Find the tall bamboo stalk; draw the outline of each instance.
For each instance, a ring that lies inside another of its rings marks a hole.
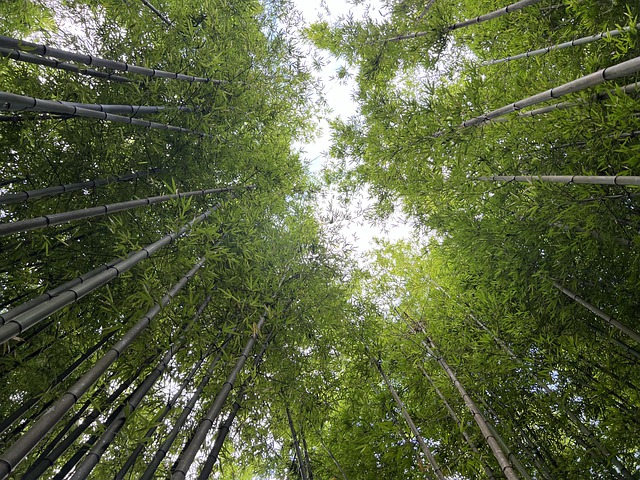
[[[205,260],[199,260],[193,268],[178,282],[115,344],[71,387],[67,391],[32,427],[0,456],[0,480],[7,478],[15,468],[36,445],[43,439],[75,404],[81,396],[89,390],[117,359],[149,325],[152,321],[171,300],[204,264]]]
[[[498,59],[485,61],[480,64],[483,66],[487,66],[492,65],[545,54],[558,50],[586,44],[597,41],[604,38],[610,38],[615,37],[627,32],[631,31],[632,28],[636,29],[640,29],[640,24],[638,24],[633,27],[628,26],[620,29],[616,29],[609,31],[589,36],[578,38],[571,41],[561,43],[540,49],[532,50],[522,53]]]
[[[52,214],[34,218],[7,223],[0,223],[0,236],[3,236],[67,223],[83,219],[106,215],[133,209],[139,207],[152,205],[172,200],[184,199],[192,197],[203,196],[219,193],[243,189],[248,190],[256,188],[252,185],[250,186],[245,186],[205,189],[180,193],[143,198],[116,203]]]
[[[44,390],[22,402],[22,405],[0,422],[0,434],[2,434],[23,416],[24,414],[41,400],[43,395],[49,390],[54,389],[64,382],[81,365],[114,336],[115,332],[112,332],[104,336],[104,337],[79,357],[62,372],[56,376]],[[51,402],[45,405],[45,408],[49,406]]]
[[[262,363],[264,354],[272,338],[273,332],[270,332],[267,338],[263,343],[262,349],[255,358],[254,363],[253,374],[249,379],[245,380],[239,390],[231,410],[224,422],[220,425],[216,439],[212,448],[198,477],[198,480],[205,480],[209,479],[213,468],[217,460],[220,451],[224,443],[243,400],[247,388],[250,382],[254,380],[259,368]]]
[[[61,114],[95,119],[144,127],[146,128],[164,130],[197,135],[201,137],[211,137],[210,135],[185,128],[118,115],[90,109],[82,108],[70,105],[65,105],[58,102],[21,95],[12,94],[7,92],[0,92],[0,108],[4,110],[17,111],[26,110]]]
[[[603,83],[607,81],[623,77],[640,71],[640,56],[629,60],[600,70],[564,84],[526,98],[468,120],[464,121],[457,129],[461,129],[485,123],[495,118],[520,110],[524,108],[580,91]],[[446,132],[440,131],[433,136],[440,136]]]
[[[449,403],[444,395],[436,385],[430,375],[425,370],[422,365],[418,365],[418,367],[421,372],[429,382],[437,394],[443,402],[447,411],[458,427],[466,442],[479,459],[482,464],[485,474],[490,480],[494,480],[496,479],[495,475],[490,467],[483,459],[475,443],[469,434],[464,428],[464,425]]]
[[[147,77],[173,79],[190,82],[221,84],[227,82],[204,77],[199,77],[154,69],[141,67],[122,62],[104,59],[91,55],[80,54],[35,43],[4,36],[0,36],[0,47],[18,50],[68,61],[84,64],[90,66],[98,67],[142,75]]]
[[[518,175],[514,176],[500,175],[484,176],[475,178],[475,180],[493,182],[513,182],[532,183],[536,181],[551,183],[576,184],[611,185],[625,185],[640,186],[640,176],[627,176],[623,175],[611,176],[590,176],[568,175]]]
[[[286,413],[289,426],[291,433],[295,451],[296,457],[298,464],[300,476],[302,477],[302,480],[309,480],[305,469],[297,433],[294,426],[289,407],[287,404],[286,409]]]
[[[141,0],[142,3],[146,6],[158,17],[166,24],[170,27],[173,27],[173,23],[163,14],[156,8],[147,0]]]
[[[485,14],[450,25],[444,28],[445,33],[480,23],[488,21],[537,3],[542,0],[521,0],[517,2],[497,10]],[[396,36],[382,40],[384,42],[394,42],[408,39],[417,38],[429,35],[431,32],[424,31],[422,32],[418,32]]]
[[[140,480],[151,480],[156,478],[156,470],[169,451],[188,418],[193,409],[200,398],[204,389],[210,380],[218,363],[222,357],[226,346],[233,336],[233,333],[228,333],[225,339],[218,348],[218,352],[215,358],[213,359],[195,391],[190,398],[187,404],[182,410],[171,431],[156,452],[153,458],[140,478]]]
[[[189,222],[177,231],[166,235],[159,240],[148,245],[136,252],[131,252],[126,259],[111,262],[85,274],[85,278],[79,277],[58,288],[54,295],[49,294],[50,299],[41,301],[31,308],[22,311],[18,314],[13,314],[11,310],[4,315],[5,324],[0,327],[0,344],[4,343],[29,328],[35,325],[57,311],[77,301],[84,296],[92,292],[101,286],[113,280],[145,259],[149,258],[158,251],[175,240],[194,226],[201,222],[214,213],[219,206],[215,206]],[[73,286],[64,287],[69,284]]]
[[[206,414],[200,421],[193,436],[177,460],[176,465],[171,477],[172,480],[184,480],[197,454],[205,440],[209,431],[214,424],[230,392],[233,387],[237,376],[241,371],[257,339],[258,335],[265,323],[267,318],[267,312],[262,314],[236,363]]]
[[[94,188],[114,183],[125,182],[145,177],[153,173],[162,172],[161,168],[154,167],[146,171],[142,171],[121,175],[116,175],[100,179],[48,187],[47,188],[0,195],[0,204],[5,204],[16,203],[43,197],[81,190]]]
[[[602,319],[606,322],[631,338],[636,342],[640,344],[640,334],[623,324],[592,304],[588,302],[574,292],[561,285],[557,281],[553,281],[553,286],[577,303],[581,305]]]
[[[463,400],[481,431],[484,438],[491,449],[506,478],[510,480],[518,480],[519,476],[514,469],[512,464],[507,455],[503,450],[494,436],[494,434],[488,427],[486,419],[475,403],[468,394],[459,380],[451,368],[442,356],[436,353],[436,347],[433,341],[427,336],[427,342],[421,342],[426,350],[433,356],[443,369],[460,394]]]
[[[83,103],[63,101],[55,101],[61,105],[75,107],[108,113],[124,115],[138,116],[155,114],[167,111],[178,111],[186,113],[192,113],[195,108],[184,106],[152,106],[138,105],[116,104],[99,104]],[[21,111],[41,111],[27,108]]]
[[[132,82],[128,78],[115,74],[98,71],[93,69],[83,68],[76,65],[42,57],[35,55],[6,48],[0,48],[0,56],[10,58],[16,61],[20,61],[33,64],[45,66],[93,77],[125,83]]]
[[[441,469],[437,461],[423,439],[416,426],[399,396],[393,387],[388,377],[382,368],[380,361],[374,361],[374,362],[388,389],[397,405],[400,409],[405,420],[414,435],[433,470],[437,478],[441,480],[445,479]]]

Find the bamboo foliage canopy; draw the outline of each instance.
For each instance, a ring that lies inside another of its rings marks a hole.
[[[256,478],[345,479],[407,478],[633,479],[639,477],[640,288],[640,153],[638,3],[608,1],[389,0],[342,17],[331,14],[306,26],[291,1],[147,0],[26,0],[0,3],[0,369],[0,479],[80,478]],[[331,141],[321,174],[309,172],[302,144],[313,135],[325,101],[314,67],[328,53],[341,60],[340,79],[351,82],[357,115],[331,120]],[[367,220],[414,228],[414,236],[403,241],[378,240],[365,254],[344,238],[342,226],[359,222],[353,207],[363,191],[370,197]]]

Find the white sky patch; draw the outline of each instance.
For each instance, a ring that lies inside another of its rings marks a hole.
[[[402,213],[393,214],[386,222],[375,225],[365,217],[371,211],[374,201],[368,196],[366,188],[356,198],[351,198],[348,207],[343,207],[336,191],[329,190],[322,195],[319,204],[323,223],[339,228],[341,234],[354,248],[357,257],[364,260],[364,252],[375,247],[375,237],[392,241],[411,238],[413,231],[410,223]],[[330,53],[312,48],[316,59],[322,59],[322,69],[315,73],[324,85],[323,91],[329,108],[329,118],[339,118],[345,121],[358,112],[357,103],[351,98],[357,87],[352,79],[338,79],[337,74],[340,67],[349,69],[345,61],[332,57]],[[375,18],[381,18],[386,15],[380,1],[374,0],[367,4],[353,5],[342,0],[324,0],[320,2],[312,2],[308,0],[294,0],[296,7],[302,14],[307,25],[322,20],[333,22],[340,17],[350,14],[355,18],[361,18],[366,14]],[[319,122],[320,132],[314,142],[305,144],[299,143],[294,146],[302,152],[302,158],[308,164],[312,174],[318,174],[328,162],[331,134],[327,118],[320,118]],[[309,59],[310,66],[314,59]],[[355,76],[355,71],[348,71]]]

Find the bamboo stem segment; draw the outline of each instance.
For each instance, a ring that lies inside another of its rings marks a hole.
[[[161,78],[172,79],[190,82],[198,82],[205,83],[222,84],[227,82],[204,77],[199,77],[160,70],[136,66],[127,63],[104,59],[90,55],[81,54],[51,47],[44,45],[17,39],[5,36],[0,36],[0,48],[11,49],[35,54],[83,64],[90,66],[104,68],[132,73],[154,78]]]
[[[640,176],[627,176],[623,175],[613,176],[589,176],[567,175],[523,175],[515,176],[496,175],[479,177],[475,179],[479,181],[498,182],[513,182],[532,183],[537,181],[553,183],[574,184],[620,185],[640,186]]]

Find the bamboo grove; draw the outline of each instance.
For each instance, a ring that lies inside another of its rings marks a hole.
[[[635,478],[640,475],[638,270],[639,44],[637,3],[609,0],[533,0],[389,1],[375,7],[382,15],[315,23],[306,28],[288,1],[162,0],[10,0],[0,5],[0,478],[36,479],[229,478],[369,479],[374,478],[507,479]],[[293,145],[311,137],[318,114],[318,85],[309,69],[305,40],[343,60],[357,85],[358,116],[332,122],[331,161],[320,180],[311,176]],[[363,260],[357,259],[330,221],[323,220],[317,194],[328,184],[348,197],[364,188],[374,196],[379,220],[401,208],[420,233],[412,242],[383,242]]]

